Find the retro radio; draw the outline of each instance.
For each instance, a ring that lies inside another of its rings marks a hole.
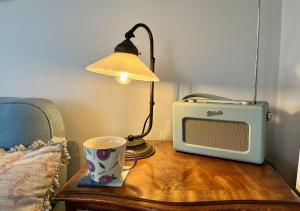
[[[176,150],[198,154],[224,158],[261,164],[264,160],[264,156],[266,139],[267,121],[270,117],[268,110],[268,104],[265,102],[258,102],[254,103],[250,101],[236,101],[212,95],[199,94],[197,95],[191,95],[173,104],[173,145]]]
[[[253,101],[237,101],[212,95],[198,94],[190,95],[173,104],[173,145],[176,150],[193,153],[224,158],[249,162],[261,164],[264,160],[267,125],[267,121],[272,116],[268,111],[268,104],[265,102],[256,102],[257,90],[257,82],[260,30],[260,10],[261,0],[258,0],[256,42],[255,70],[254,93]]]

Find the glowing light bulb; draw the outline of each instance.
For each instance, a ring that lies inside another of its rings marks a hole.
[[[121,71],[117,74],[116,79],[120,84],[128,84],[131,82],[131,78],[130,80],[128,72],[122,71]]]

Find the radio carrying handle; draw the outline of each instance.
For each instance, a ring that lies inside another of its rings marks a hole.
[[[183,100],[194,97],[206,98],[212,100],[232,100],[232,99],[219,96],[210,94],[202,93],[193,93],[195,94],[191,94],[187,95],[181,99]]]

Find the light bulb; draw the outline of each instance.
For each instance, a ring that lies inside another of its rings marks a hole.
[[[128,72],[122,71],[120,71],[116,76],[116,80],[121,84],[128,84],[131,82],[131,78],[130,80]]]

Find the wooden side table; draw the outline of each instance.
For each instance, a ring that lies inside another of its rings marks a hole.
[[[77,187],[78,182],[83,174],[87,171],[85,167],[80,170],[65,184],[60,192],[55,196],[55,200],[65,201],[67,210],[74,210],[78,209],[91,210],[200,210],[229,210],[233,209],[252,210],[300,210],[300,199],[269,164],[258,165],[245,163],[184,153],[173,150],[171,141],[149,141],[155,146],[156,152],[153,156],[139,161],[136,167],[132,169],[127,178],[122,188],[108,187]]]

